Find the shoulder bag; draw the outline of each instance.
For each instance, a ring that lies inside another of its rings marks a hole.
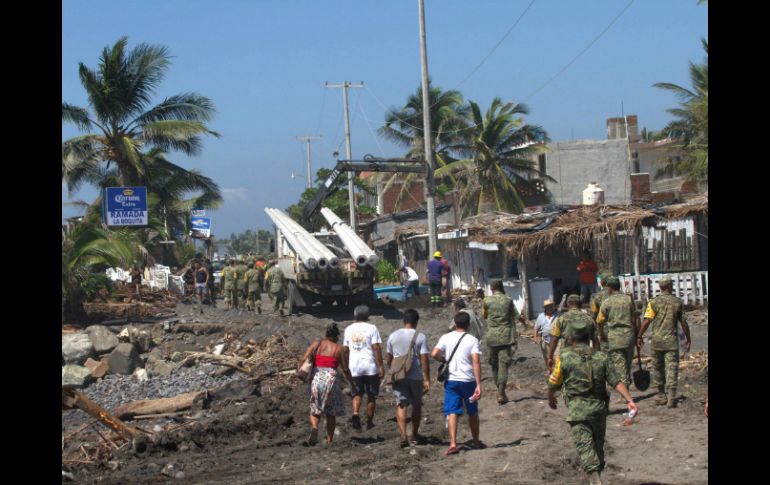
[[[395,357],[391,363],[388,373],[385,377],[384,384],[391,385],[400,381],[404,380],[411,369],[413,363],[414,347],[418,333],[416,328],[406,354],[398,357]]]
[[[440,365],[438,371],[437,378],[438,382],[444,382],[448,380],[449,376],[449,365],[462,339],[467,335],[466,331],[460,338],[454,348],[448,360]]]
[[[312,370],[315,366],[315,355],[318,351],[323,340],[321,339],[314,350],[296,372],[295,376],[304,382],[307,382]]]

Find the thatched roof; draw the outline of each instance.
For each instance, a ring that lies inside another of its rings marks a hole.
[[[475,241],[500,244],[514,257],[529,253],[536,253],[551,246],[560,245],[577,252],[583,248],[591,245],[595,236],[601,234],[608,234],[614,238],[618,231],[632,231],[641,225],[653,225],[655,221],[681,218],[708,211],[708,195],[704,194],[687,202],[660,207],[614,206],[547,207],[548,211],[515,215],[500,213],[492,213],[465,219],[458,229],[468,229],[469,238]],[[396,235],[397,239],[403,239],[414,235],[427,233],[427,224],[414,224],[399,228]]]

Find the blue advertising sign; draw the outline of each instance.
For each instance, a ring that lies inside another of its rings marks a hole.
[[[195,208],[194,207],[191,211],[191,216],[194,217],[205,217],[206,213],[205,209]]]
[[[211,218],[196,217],[191,218],[192,232],[192,237],[205,238],[210,238],[211,222]]]
[[[104,222],[109,226],[146,226],[148,222],[147,197],[147,191],[146,187],[109,187],[104,189],[102,201]]]

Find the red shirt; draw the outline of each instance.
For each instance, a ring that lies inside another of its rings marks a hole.
[[[580,284],[596,284],[596,278],[598,270],[597,264],[591,259],[583,260],[578,264],[577,269],[580,273]]]

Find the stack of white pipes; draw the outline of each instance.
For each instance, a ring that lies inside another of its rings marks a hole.
[[[356,261],[359,266],[369,265],[373,267],[376,265],[379,259],[372,249],[359,237],[351,227],[346,224],[332,211],[325,207],[320,210],[322,214],[342,242],[346,249]]]
[[[265,212],[282,233],[300,260],[307,268],[311,269],[320,268],[318,269],[335,268],[339,266],[339,260],[335,255],[319,241],[286,214],[280,210],[266,207]]]

